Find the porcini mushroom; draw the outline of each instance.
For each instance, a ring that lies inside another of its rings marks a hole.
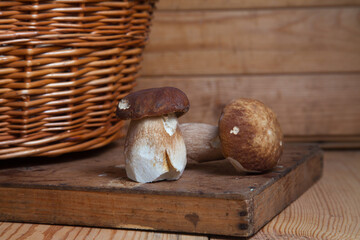
[[[127,176],[132,180],[143,183],[164,180],[175,180],[181,177],[187,162],[185,144],[181,134],[177,118],[186,113],[189,108],[189,102],[187,97],[181,90],[171,87],[146,89],[129,94],[119,102],[117,109],[117,114],[118,118],[124,120],[131,119],[125,142],[124,152],[125,156],[125,167]]]
[[[275,167],[282,153],[283,147],[283,135],[275,114],[272,110],[261,102],[253,99],[239,98],[228,104],[223,110],[220,118],[218,127],[207,124],[188,123],[180,125],[185,141],[189,158],[198,162],[202,162],[216,160],[223,158],[227,158],[238,171],[259,172],[268,170]]]
[[[240,98],[228,104],[223,110],[219,122],[219,135],[222,145],[222,153],[228,158],[235,168],[243,169],[247,171],[265,171],[275,167],[282,153],[283,147],[283,135],[275,114],[272,110],[260,101],[252,99]]]

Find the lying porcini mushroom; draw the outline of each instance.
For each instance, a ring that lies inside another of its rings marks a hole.
[[[126,138],[124,151],[126,164],[125,165],[127,176],[132,180],[143,183],[164,180],[175,180],[181,177],[187,162],[185,144],[181,134],[177,118],[186,113],[189,108],[189,102],[187,97],[181,90],[171,87],[146,89],[129,94],[119,102],[116,113],[119,119],[125,120],[130,118],[131,120]]]
[[[181,124],[180,126],[185,142],[189,159],[199,162],[218,160],[228,158],[235,168],[241,171],[256,172],[265,171],[275,167],[282,153],[283,147],[283,135],[279,124],[273,111],[258,100],[240,98],[228,104],[223,110],[219,122],[219,127],[207,124],[199,123],[189,123]]]
[[[223,110],[219,122],[219,136],[221,141],[222,151],[223,155],[228,158],[235,168],[243,169],[247,171],[265,171],[275,167],[283,151],[283,135],[274,112],[260,101],[251,99],[240,98],[228,104]]]

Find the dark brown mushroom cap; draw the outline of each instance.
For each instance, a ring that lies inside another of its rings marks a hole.
[[[189,101],[185,93],[178,89],[173,87],[163,87],[161,88],[154,88],[146,89],[134,92],[128,95],[122,99],[119,103],[117,107],[116,113],[118,118],[123,120],[130,119],[136,120],[141,118],[165,115],[175,113],[178,118],[188,111],[190,106]]]
[[[230,103],[224,108],[219,121],[219,134],[222,146],[222,151],[225,157],[230,157],[238,161],[246,170],[259,171],[264,171],[275,167],[283,151],[283,135],[274,112],[260,101],[251,99],[240,98]]]

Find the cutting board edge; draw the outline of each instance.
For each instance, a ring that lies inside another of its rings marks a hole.
[[[293,202],[303,195],[308,190],[321,179],[323,174],[324,162],[324,155],[322,150],[318,146],[314,146],[312,152],[305,158],[309,158],[305,161],[304,161],[292,171],[284,177],[279,180],[276,185],[269,186],[259,194],[255,195],[252,202],[253,214],[252,224],[254,227],[247,237],[251,237],[276,216]],[[299,184],[293,179],[305,179],[306,181]],[[268,201],[272,198],[282,198],[278,201]],[[262,206],[267,206],[267,211],[263,211]],[[264,202],[271,203],[273,205],[266,204]],[[306,175],[306,177],[301,177],[301,175]]]
[[[179,200],[179,196],[165,196],[144,194],[120,193],[94,192],[62,190],[34,189],[25,189],[20,193],[17,188],[0,188],[0,221],[37,223],[99,227],[122,228],[142,230],[150,230],[207,234],[216,234],[234,236],[246,236],[252,216],[250,200],[216,199],[182,196]],[[12,194],[11,201],[6,197]],[[87,200],[92,199],[92,203]]]
[[[137,229],[142,230],[151,230],[177,232],[244,237],[252,236],[263,226],[292,202],[300,196],[321,177],[323,166],[323,155],[319,148],[313,147],[299,162],[293,163],[295,167],[281,178],[277,180],[277,184],[272,184],[264,189],[258,189],[246,199],[237,199],[211,198],[196,196],[151,195],[147,193],[99,192],[63,190],[53,190],[44,188],[32,189],[8,187],[0,187],[0,221],[7,221],[86,226]],[[283,199],[283,203],[268,207],[268,202],[274,194],[278,185],[282,186],[275,195]],[[306,184],[297,185],[295,179],[307,179]],[[149,211],[143,204],[152,204],[153,211]],[[265,215],[263,210],[260,206],[266,206],[267,210]],[[141,220],[136,215],[145,213]],[[95,199],[91,203],[88,199]]]

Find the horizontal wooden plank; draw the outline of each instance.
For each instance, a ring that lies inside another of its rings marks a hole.
[[[155,15],[150,41],[144,55],[143,70],[143,75],[236,74],[301,73],[353,72],[360,71],[360,22],[359,17],[360,7],[353,8],[331,8],[297,9],[258,10],[240,11],[192,11],[164,12],[158,11]]]
[[[345,6],[360,5],[360,0],[305,0],[307,1],[301,0],[241,0],[167,0],[165,1],[159,1],[157,5],[159,10],[184,10],[207,9],[238,9],[261,8],[278,8],[299,7],[340,6]]]
[[[286,136],[314,136],[315,140],[325,140],[330,136],[343,135],[360,135],[360,74],[316,74],[314,75],[292,75],[252,76],[215,76],[183,77],[143,77],[139,79],[137,89],[165,86],[173,86],[182,89],[188,96],[191,104],[190,111],[179,120],[183,122],[199,122],[217,124],[222,108],[232,99],[240,97],[246,97],[259,99],[272,108],[278,116],[281,126]]]

